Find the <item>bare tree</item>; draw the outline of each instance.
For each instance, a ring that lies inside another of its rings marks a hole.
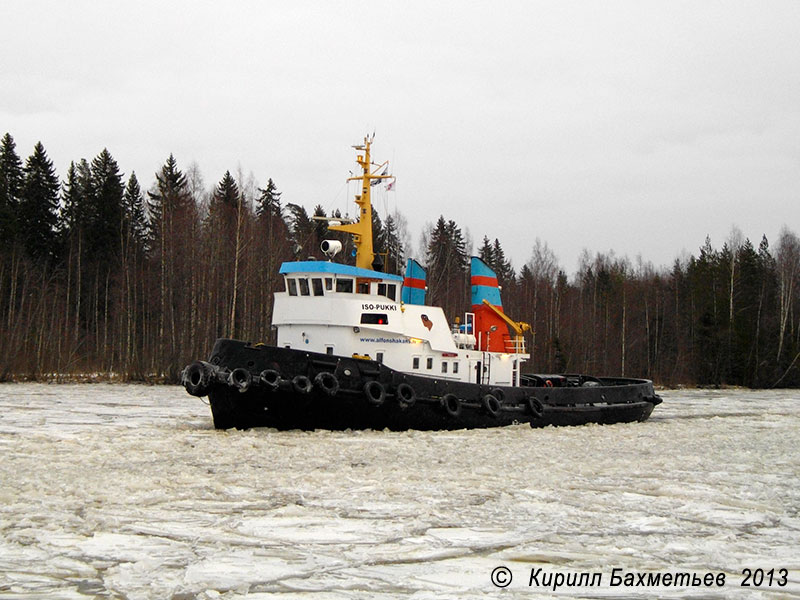
[[[783,351],[787,327],[793,327],[792,316],[793,307],[800,270],[800,239],[784,225],[780,233],[775,254],[779,287],[779,322],[777,360],[779,361]]]

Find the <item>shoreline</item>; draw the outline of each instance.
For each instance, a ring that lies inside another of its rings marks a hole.
[[[36,384],[61,385],[88,384],[120,384],[158,386],[181,386],[179,378],[172,380],[164,376],[148,376],[142,379],[128,379],[118,374],[106,374],[94,373],[92,374],[66,374],[35,378],[23,376],[10,377],[0,380],[0,385],[7,384],[23,384],[27,383]],[[719,386],[713,385],[682,384],[666,385],[654,382],[654,387],[657,392],[666,391],[695,390],[750,390],[754,391],[776,389],[800,389],[791,387],[757,388],[750,388],[742,386],[724,384]]]

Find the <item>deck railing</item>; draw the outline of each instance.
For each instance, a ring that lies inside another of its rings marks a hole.
[[[504,339],[505,352],[514,354],[512,353],[525,354],[525,341],[523,336],[517,336],[511,337],[509,336]]]

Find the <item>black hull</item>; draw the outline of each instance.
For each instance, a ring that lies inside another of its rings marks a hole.
[[[526,384],[519,387],[491,386],[444,380],[407,374],[393,370],[373,361],[259,345],[254,346],[235,340],[219,339],[215,345],[209,363],[193,363],[184,372],[184,386],[194,395],[208,395],[215,427],[219,429],[263,427],[282,429],[331,429],[448,430],[505,426],[518,423],[528,423],[533,427],[622,423],[646,420],[661,399],[655,395],[652,383],[646,380],[617,378],[598,378],[575,375],[523,377]]]

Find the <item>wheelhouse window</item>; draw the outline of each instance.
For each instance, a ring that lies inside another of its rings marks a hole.
[[[412,360],[412,369],[416,369],[415,370],[419,369],[420,365],[420,357],[413,357]]]
[[[377,287],[377,291],[378,295],[384,296],[392,300],[396,300],[396,284],[379,283]]]
[[[310,291],[307,277],[298,279],[300,291],[301,296],[310,296]]]
[[[328,291],[332,291],[333,287],[333,279],[331,278],[325,278],[325,290]]]
[[[356,293],[363,294],[370,294],[370,284],[369,280],[358,279],[357,284]]]
[[[441,365],[441,372],[443,373],[447,373],[448,371],[448,363],[445,361],[443,361]]]
[[[361,324],[371,324],[384,325],[388,324],[388,315],[381,313],[362,313],[361,318]]]
[[[321,278],[312,278],[312,288],[314,296],[323,296],[323,283]]]
[[[427,370],[431,370],[433,366],[433,359],[432,357],[428,357],[426,361],[426,366]]]
[[[454,362],[453,364],[453,368],[452,370],[453,374],[457,374],[459,371],[459,364],[458,362]]]
[[[298,296],[297,284],[296,280],[292,278],[286,278],[287,286],[287,290],[290,296]]]
[[[345,278],[336,278],[336,291],[346,293],[353,293],[353,279]]]

